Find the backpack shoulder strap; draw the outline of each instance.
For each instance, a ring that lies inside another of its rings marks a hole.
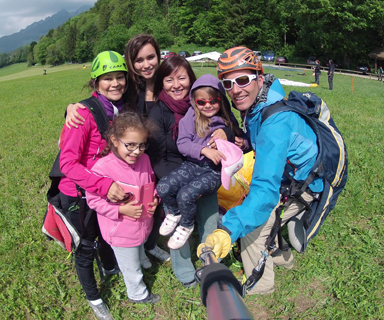
[[[297,113],[303,117],[314,132],[317,138],[317,142],[319,150],[317,158],[312,168],[310,173],[306,179],[298,183],[290,176],[285,169],[284,173],[291,182],[291,195],[298,197],[300,197],[312,182],[316,176],[318,176],[323,173],[324,169],[323,160],[323,149],[321,136],[317,125],[314,119],[308,115],[299,108],[285,100],[282,100],[262,110],[262,118],[261,123],[271,116],[277,113],[285,111],[292,111]]]
[[[105,134],[108,128],[109,124],[109,122],[107,114],[104,107],[100,101],[95,97],[91,97],[83,100],[79,102],[88,108],[94,117],[95,120],[98,128],[98,130],[103,139],[105,139]]]
[[[267,119],[271,116],[277,113],[284,111],[290,110],[292,109],[288,107],[285,101],[286,100],[282,100],[277,102],[276,103],[262,109],[262,117],[261,124]]]
[[[79,102],[87,107],[94,117],[96,123],[99,131],[102,138],[105,139],[105,134],[108,128],[109,124],[109,120],[104,107],[100,101],[95,97],[91,97],[83,100]],[[48,199],[52,198],[58,194],[58,187],[60,180],[63,175],[60,169],[60,155],[61,151],[60,150],[50,171],[49,176],[52,181],[51,186],[47,194]]]

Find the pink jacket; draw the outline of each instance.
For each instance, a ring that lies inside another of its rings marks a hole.
[[[106,196],[113,181],[111,178],[96,175],[89,170],[96,162],[106,145],[106,141],[102,139],[93,116],[88,109],[78,109],[79,114],[84,117],[85,121],[83,125],[76,129],[75,128],[69,129],[65,126],[63,138],[63,143],[61,148],[60,165],[60,169],[65,176],[60,180],[59,188],[62,193],[68,196],[77,197],[76,184],[88,191],[98,193],[102,196]]]
[[[119,205],[107,202],[105,198],[96,193],[86,192],[87,202],[90,208],[96,210],[100,228],[103,237],[106,242],[113,246],[120,247],[132,247],[140,245],[144,242],[151,232],[153,224],[153,215],[143,212],[139,219],[123,219],[118,211]],[[112,153],[98,160],[92,169],[98,176],[109,176],[112,180],[140,186],[156,180],[147,154],[142,154],[134,165],[130,165],[118,158]]]

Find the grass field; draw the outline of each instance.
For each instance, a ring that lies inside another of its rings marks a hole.
[[[0,68],[0,81],[6,81],[11,80],[28,77],[32,76],[43,75],[45,69],[47,75],[53,73],[63,71],[65,70],[82,69],[83,67],[83,64],[68,64],[60,65],[55,67],[49,66],[41,66],[27,67],[26,63],[21,63],[17,64],[14,64],[6,67]],[[91,63],[86,63],[84,66],[89,67]]]
[[[81,88],[89,79],[89,68],[83,69],[79,66],[67,66],[47,68],[47,75],[43,76],[42,66],[32,69],[16,66],[0,69],[0,103],[2,124],[0,128],[0,191],[2,202],[0,209],[0,319],[96,319],[88,306],[75,272],[72,259],[57,245],[46,240],[41,231],[41,225],[46,205],[45,195],[49,185],[48,173],[57,153],[57,140],[64,121],[63,114],[68,103],[78,101],[90,94]],[[312,240],[305,254],[295,253],[295,266],[293,270],[276,269],[275,293],[269,296],[249,296],[244,301],[256,319],[384,319],[383,288],[383,241],[384,237],[383,202],[382,198],[384,177],[383,168],[384,131],[383,127],[384,117],[382,113],[384,86],[381,82],[355,77],[336,75],[334,81],[334,91],[329,91],[325,72],[320,77],[320,88],[309,88],[324,99],[330,108],[334,119],[345,139],[349,155],[349,181],[337,204],[316,238]],[[150,257],[154,267],[145,272],[145,280],[151,291],[161,295],[162,301],[154,306],[133,305],[128,302],[122,277],[112,277],[100,284],[102,296],[107,302],[115,319],[206,319],[206,311],[200,300],[199,289],[186,289],[174,278],[170,263],[162,263]],[[309,83],[314,81],[307,69],[307,75],[297,75],[303,71],[272,70],[266,67],[265,72],[272,72],[279,77]],[[215,73],[214,68],[202,68],[196,64],[195,71],[198,76],[204,73]],[[286,87],[286,91],[294,90],[307,91],[303,87]],[[165,239],[161,239],[161,245],[165,248]],[[238,275],[241,270],[231,267]]]

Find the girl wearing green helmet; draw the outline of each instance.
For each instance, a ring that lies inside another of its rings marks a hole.
[[[59,185],[61,206],[64,210],[76,202],[78,193],[78,186],[86,191],[95,193],[114,202],[121,200],[125,197],[125,192],[119,185],[110,178],[93,174],[90,170],[99,158],[106,145],[106,140],[100,133],[94,116],[90,109],[86,108],[77,110],[85,123],[76,130],[71,130],[65,125],[62,134],[62,141],[60,157],[60,168],[63,175]],[[88,84],[94,91],[92,96],[98,99],[105,111],[109,121],[110,121],[123,110],[123,94],[126,90],[127,84],[127,68],[123,57],[116,52],[106,51],[101,53],[93,60],[91,71],[91,79]],[[86,295],[87,300],[98,319],[112,320],[112,316],[100,296],[95,278],[93,267],[95,255],[94,249],[84,245],[75,254],[75,265],[79,280]],[[82,224],[79,211],[68,211],[68,215],[72,223],[82,236],[83,240],[93,243],[98,237],[99,241],[99,251],[102,265],[105,274],[116,274],[120,271],[116,263],[112,248],[101,238],[96,214],[91,214],[82,234]],[[90,210],[87,206],[86,212]]]
[[[91,70],[91,79],[88,85],[96,91],[92,94],[95,96],[104,104],[108,117],[112,120],[114,115],[122,111],[124,105],[122,97],[127,87],[127,67],[124,58],[119,53],[112,51],[106,51],[99,53],[92,63]]]
[[[160,51],[159,46],[153,36],[146,34],[139,34],[132,37],[128,42],[124,51],[124,57],[128,70],[128,83],[127,90],[123,96],[124,102],[124,109],[134,111],[146,118],[155,105],[156,96],[154,93],[155,80],[158,68],[160,64]],[[161,222],[162,213],[159,207],[155,214],[155,221],[153,230],[148,239],[145,245],[145,250],[158,259],[164,261],[169,261],[170,257],[169,253],[158,246],[157,241],[159,236],[158,232]],[[67,126],[77,127],[83,124],[83,120],[76,110],[85,107],[78,103],[67,106],[67,113],[66,122]],[[148,258],[147,265],[151,263]]]

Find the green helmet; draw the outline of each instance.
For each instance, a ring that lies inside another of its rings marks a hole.
[[[128,72],[126,64],[124,58],[119,53],[112,51],[105,51],[100,53],[99,53],[92,63],[91,72],[91,79],[95,79],[100,76],[107,73],[117,71],[121,71]]]

